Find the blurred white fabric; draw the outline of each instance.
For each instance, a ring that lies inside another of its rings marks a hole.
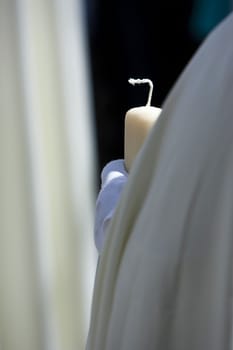
[[[92,123],[91,116],[92,110],[89,90],[88,65],[85,43],[85,34],[81,2],[74,0],[11,0],[0,0],[0,150],[1,173],[0,184],[0,348],[6,350],[61,350],[84,349],[86,340],[96,260],[93,238],[94,192],[95,180],[95,162]]]

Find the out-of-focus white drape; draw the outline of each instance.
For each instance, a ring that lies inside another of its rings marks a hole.
[[[83,349],[85,346],[95,268],[95,255],[92,240],[95,165],[93,151],[94,147],[91,118],[91,105],[89,97],[88,70],[82,10],[80,1],[72,0],[0,0],[0,169],[0,350],[62,350]]]

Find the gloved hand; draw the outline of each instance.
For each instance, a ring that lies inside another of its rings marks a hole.
[[[125,167],[124,160],[119,159],[109,162],[103,169],[101,175],[101,189],[98,195],[96,203],[95,222],[94,230],[95,244],[97,249],[100,254],[102,251],[106,234],[107,228],[110,222],[116,208],[121,193],[126,182],[128,177],[128,173]]]

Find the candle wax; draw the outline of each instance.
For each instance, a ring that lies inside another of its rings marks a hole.
[[[125,139],[124,152],[125,164],[127,171],[129,171],[136,156],[148,134],[151,129],[161,113],[161,109],[151,106],[141,106],[143,107],[138,107],[130,109],[126,114],[125,119]]]

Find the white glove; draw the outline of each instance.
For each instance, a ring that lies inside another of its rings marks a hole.
[[[103,169],[101,175],[101,189],[98,195],[96,203],[95,222],[94,230],[95,244],[97,249],[100,254],[102,251],[106,234],[107,228],[113,215],[119,199],[121,193],[126,182],[128,177],[128,173],[125,168],[124,160],[115,160],[108,163]]]

